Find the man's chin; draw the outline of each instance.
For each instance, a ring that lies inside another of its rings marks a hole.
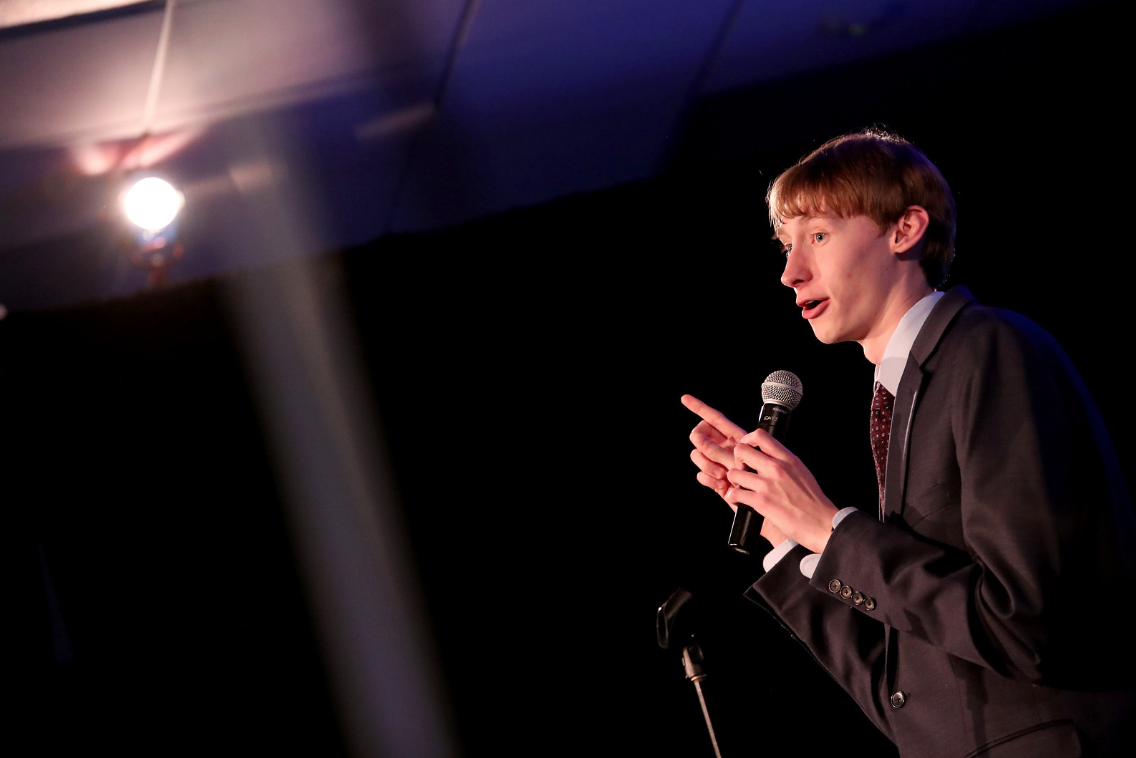
[[[826,329],[824,325],[819,325],[815,319],[808,321],[812,329],[816,338],[824,344],[834,344],[842,340],[829,329]]]

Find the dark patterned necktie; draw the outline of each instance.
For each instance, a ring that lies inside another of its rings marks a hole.
[[[894,396],[880,383],[876,381],[871,408],[871,421],[870,425],[871,443],[879,487],[879,498],[880,520],[884,518],[884,488],[888,449],[894,402]]]

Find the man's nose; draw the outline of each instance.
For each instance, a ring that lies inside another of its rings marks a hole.
[[[783,285],[793,288],[797,287],[808,279],[808,269],[803,260],[803,256],[796,254],[790,254],[787,259],[785,267],[780,280]]]

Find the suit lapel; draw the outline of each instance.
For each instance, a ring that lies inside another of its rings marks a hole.
[[[942,297],[928,316],[914,342],[895,397],[889,441],[887,466],[885,476],[884,517],[902,513],[905,493],[909,453],[911,426],[926,376],[923,366],[932,354],[958,313],[975,300],[966,287],[953,287]]]
[[[894,402],[888,450],[888,457],[885,478],[884,516],[886,520],[891,513],[901,512],[905,492],[910,424],[922,385],[924,373],[913,356],[909,356]]]

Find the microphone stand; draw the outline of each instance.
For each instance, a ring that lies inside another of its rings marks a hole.
[[[657,614],[657,633],[659,645],[664,649],[681,649],[685,676],[695,687],[716,758],[722,758],[718,741],[710,716],[706,696],[706,675],[702,650],[694,638],[693,629],[696,613],[691,611],[693,598],[690,592],[680,587],[659,608]],[[800,401],[803,390],[800,379],[789,371],[776,371],[768,376],[762,384],[763,403],[757,428],[763,429],[779,442],[784,442],[788,431],[791,414]],[[728,543],[737,552],[750,556],[758,548],[763,518],[747,505],[738,504]]]
[[[664,649],[678,649],[681,645],[683,665],[687,680],[691,681],[695,688],[716,758],[722,758],[717,737],[710,717],[706,696],[706,683],[707,675],[703,666],[704,660],[702,651],[694,637],[693,631],[692,594],[680,586],[659,608],[657,614],[657,633],[659,645]]]
[[[721,758],[718,742],[709,713],[706,700],[706,674],[703,668],[703,658],[701,648],[692,637],[690,642],[683,650],[683,663],[687,679],[693,683],[697,693],[708,732],[716,758]]]

